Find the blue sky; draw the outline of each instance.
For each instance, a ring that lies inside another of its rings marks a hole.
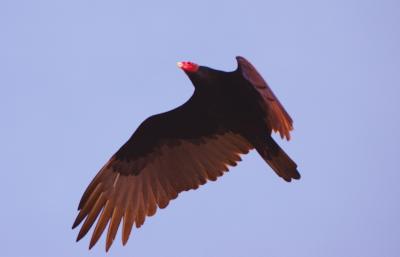
[[[183,193],[165,209],[148,219],[140,230],[134,230],[127,247],[121,247],[119,236],[107,256],[239,256],[327,256],[400,256],[399,164],[400,86],[400,5],[398,1],[315,1],[145,1],[39,1],[1,0],[0,5],[0,116],[2,120],[0,158],[2,164],[0,193],[2,204],[0,215],[1,256],[105,256],[104,238],[89,252],[87,238],[75,244],[76,232],[70,228],[75,217],[77,204],[86,186],[104,163],[129,137],[144,118],[171,109],[186,101],[193,91],[190,81],[175,65],[177,61],[189,60],[218,69],[231,70],[236,69],[235,56],[242,55],[249,59],[263,75],[294,119],[295,130],[291,142],[278,141],[298,164],[303,179],[289,184],[277,177],[255,152],[245,156],[242,163],[216,182],[209,183],[198,190]]]

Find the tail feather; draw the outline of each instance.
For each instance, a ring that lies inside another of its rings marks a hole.
[[[297,165],[283,150],[271,137],[263,144],[255,147],[257,151],[262,157],[271,167],[277,174],[278,176],[282,177],[285,181],[289,182],[293,179],[300,179],[300,174],[297,169]]]

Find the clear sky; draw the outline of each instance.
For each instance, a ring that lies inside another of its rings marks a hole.
[[[194,89],[183,72],[176,67],[176,61],[189,60],[218,69],[231,70],[236,68],[235,55],[242,55],[249,59],[263,75],[294,119],[295,130],[289,143],[277,140],[298,164],[303,179],[289,184],[279,179],[255,152],[245,156],[244,161],[216,182],[208,183],[199,190],[183,193],[166,208],[147,220],[141,230],[134,230],[126,247],[121,246],[119,234],[108,256],[174,257],[203,256],[346,257],[400,257],[400,170],[399,166],[400,122],[400,2],[395,0],[335,1],[306,0],[260,1],[181,1],[73,0],[65,1],[43,0],[1,0],[0,5],[0,115],[1,119],[0,148],[1,171],[0,256],[105,256],[104,236],[92,251],[88,251],[88,237],[76,244],[77,231],[71,230],[78,202],[86,186],[104,163],[129,137],[144,118],[171,109],[187,101]]]

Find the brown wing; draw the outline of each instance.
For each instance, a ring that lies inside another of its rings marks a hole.
[[[279,133],[282,138],[286,137],[287,140],[290,140],[290,131],[293,130],[293,122],[291,118],[277,98],[272,91],[266,82],[251,63],[241,56],[236,57],[238,64],[238,68],[242,73],[243,77],[250,82],[263,98],[266,105],[267,115],[266,120],[272,127],[274,131]]]
[[[146,216],[151,216],[155,214],[157,207],[164,208],[168,205],[169,201],[176,198],[180,192],[198,188],[209,180],[214,181],[226,171],[228,171],[228,165],[233,166],[241,160],[239,154],[246,154],[252,147],[246,139],[239,135],[231,132],[226,132],[211,136],[203,137],[196,140],[176,140],[172,143],[162,145],[152,152],[142,158],[133,161],[116,159],[115,154],[95,177],[86,190],[79,205],[79,213],[73,225],[73,229],[84,220],[77,239],[78,240],[85,236],[93,224],[97,221],[90,243],[89,249],[96,243],[108,224],[108,229],[106,243],[107,252],[116,236],[118,228],[122,221],[122,241],[125,246],[129,237],[133,224],[138,228],[144,223]],[[126,169],[143,165],[144,162],[144,169],[137,175],[127,175]],[[133,163],[141,161],[140,165]]]

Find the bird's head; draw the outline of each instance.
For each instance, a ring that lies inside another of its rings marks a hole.
[[[191,81],[195,88],[208,88],[208,86],[212,86],[216,84],[216,80],[218,76],[219,72],[216,71],[205,66],[201,66],[195,63],[187,61],[183,62],[179,62],[178,61],[177,66],[184,71]]]
[[[200,66],[192,62],[186,61],[182,62],[178,62],[177,65],[177,66],[187,73],[194,73],[198,71],[199,67]]]

